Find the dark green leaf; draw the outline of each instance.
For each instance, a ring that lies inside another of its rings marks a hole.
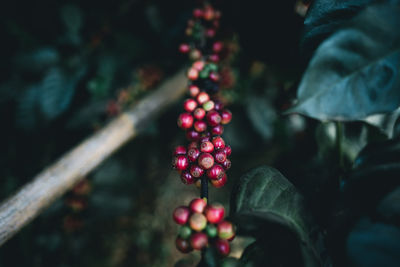
[[[385,197],[379,204],[377,208],[377,211],[380,217],[384,219],[386,221],[396,225],[400,228],[400,187],[397,187],[397,188]]]
[[[298,243],[301,249],[305,266],[318,266],[321,260],[320,256],[315,247],[313,238],[317,233],[314,224],[311,223],[311,218],[307,215],[303,198],[293,185],[277,170],[269,167],[261,167],[251,171],[240,179],[240,181],[232,196],[232,200],[231,207],[234,221],[237,222],[239,234],[250,235],[260,240],[278,240],[271,237],[278,233],[280,238],[286,236],[291,242]]]
[[[337,32],[321,44],[310,63],[303,77],[298,90],[298,104],[288,112],[297,112],[321,120],[359,120],[373,114],[393,111],[400,106],[400,30],[400,7],[388,5],[376,5],[368,8],[362,12],[346,27]]]
[[[267,101],[263,98],[253,96],[250,97],[246,106],[248,115],[252,124],[254,127],[264,140],[269,140],[273,137],[274,131],[274,123],[276,119],[276,113],[272,105]]]

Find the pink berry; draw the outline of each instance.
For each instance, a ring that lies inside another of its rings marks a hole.
[[[194,68],[199,71],[200,71],[204,68],[205,62],[201,60],[194,62],[192,66]]]
[[[225,143],[223,139],[221,138],[223,137],[217,136],[213,138],[212,141],[213,144],[216,149],[223,149],[225,147]]]
[[[181,174],[181,179],[184,184],[189,185],[194,183],[196,179],[190,174],[191,173],[185,170]]]
[[[203,14],[204,19],[209,21],[213,19],[215,15],[214,10],[211,6],[209,6],[205,8]]]
[[[214,107],[216,111],[221,111],[224,107],[223,103],[219,101],[215,101],[215,107]]]
[[[223,150],[229,158],[230,154],[231,156],[231,151],[232,151],[230,146],[228,145],[227,147],[226,145],[223,149]]]
[[[190,210],[188,207],[184,206],[178,206],[173,212],[173,219],[177,224],[182,225],[186,224],[188,221],[190,214]]]
[[[186,153],[186,148],[183,146],[177,146],[174,151],[174,155],[185,155]]]
[[[194,162],[196,161],[200,154],[200,153],[199,149],[195,148],[190,148],[187,153],[187,158],[188,156],[189,161]]]
[[[194,129],[198,132],[204,132],[207,128],[207,123],[201,120],[196,120],[198,121],[195,121],[194,125]]]
[[[186,138],[191,141],[196,141],[200,138],[200,134],[196,131],[194,130],[190,130],[186,132]]]
[[[196,108],[197,106],[197,102],[193,99],[187,99],[186,101],[185,99],[184,105],[184,109],[188,112],[193,112]]]
[[[218,82],[220,79],[220,77],[218,73],[214,72],[210,72],[209,77],[213,82]]]
[[[215,161],[222,164],[225,162],[226,162],[227,158],[226,153],[221,149],[219,150],[217,150],[214,154]],[[189,159],[190,161],[190,158],[188,155]]]
[[[228,256],[230,252],[230,245],[228,241],[223,239],[217,239],[214,244],[217,251],[221,256]]]
[[[189,143],[188,147],[187,145],[187,150],[190,150],[192,148],[198,148],[198,143],[194,141],[194,142]]]
[[[229,239],[236,235],[235,234],[234,228],[232,223],[228,221],[221,221],[217,226],[218,232],[218,236],[222,239],[228,240]]]
[[[196,18],[201,18],[203,16],[203,12],[202,10],[197,8],[198,9],[194,9],[193,12],[193,16]]]
[[[203,152],[210,153],[214,150],[214,146],[212,142],[208,141],[207,141],[200,143],[200,151]]]
[[[220,41],[218,41],[214,43],[213,46],[213,51],[216,53],[222,52],[221,51],[223,47],[223,43]]]
[[[223,131],[224,131],[224,127],[222,125],[218,125],[216,126],[211,129],[211,133],[214,135],[222,135]]]
[[[231,161],[228,159],[226,159],[222,164],[222,165],[224,168],[226,170],[230,169],[231,165]]]
[[[181,44],[179,47],[179,51],[184,54],[188,53],[190,50],[190,46],[187,44]]]
[[[207,117],[207,122],[208,122],[210,126],[215,126],[219,125],[221,121],[221,117],[217,111],[212,110],[212,111],[207,112],[206,119]]]
[[[194,120],[192,115],[189,113],[183,113],[178,117],[178,121],[177,122],[179,127],[183,129],[188,129],[192,127],[193,123]]]
[[[225,213],[224,207],[220,204],[219,203],[215,203],[211,205],[208,205],[205,210],[205,215],[209,223],[216,224],[222,221],[224,217]]]
[[[212,184],[215,188],[219,188],[223,187],[226,183],[227,182],[227,178],[226,173],[222,176],[222,178],[216,180],[212,179],[210,180]]]
[[[190,68],[187,74],[187,77],[191,80],[197,80],[199,74],[198,70],[194,68]]]
[[[193,177],[198,178],[200,178],[204,173],[204,171],[200,166],[193,164],[190,167],[190,173]]]
[[[194,114],[194,118],[198,119],[196,120],[201,120],[205,117],[206,113],[204,109],[202,108],[196,108],[194,111],[193,116]]]
[[[213,38],[216,34],[216,33],[215,29],[211,28],[210,28],[208,29],[207,29],[205,33],[206,37]]]
[[[197,86],[193,85],[190,85],[189,88],[190,95],[193,97],[195,97],[199,94],[200,90]]]
[[[201,168],[206,169],[210,169],[214,164],[214,158],[211,154],[207,153],[203,153],[199,156],[198,160],[198,164]]]
[[[200,198],[196,198],[192,200],[189,205],[190,210],[195,213],[203,213],[207,205],[207,203],[205,199]]]
[[[184,170],[188,167],[189,163],[188,158],[184,155],[178,155],[174,157],[173,162],[173,167],[178,170]]]
[[[192,235],[190,239],[190,244],[193,249],[197,250],[201,250],[207,246],[208,244],[208,238],[206,234],[202,232],[197,232]]]
[[[219,62],[220,58],[219,55],[215,54],[213,54],[209,56],[209,60],[215,63]]]
[[[221,119],[222,117],[221,122],[223,124],[227,124],[231,121],[232,117],[232,113],[228,110],[223,110],[221,113]]]
[[[197,95],[196,99],[199,104],[202,105],[208,101],[210,100],[210,99],[209,95],[205,92],[201,92]]]
[[[215,164],[215,165],[211,167],[211,168],[207,170],[207,175],[210,179],[217,180],[221,178],[225,175],[224,169],[221,165]]]

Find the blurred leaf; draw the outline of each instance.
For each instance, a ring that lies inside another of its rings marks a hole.
[[[112,56],[108,55],[102,57],[99,59],[97,73],[95,78],[89,81],[88,86],[89,91],[91,92],[93,97],[97,99],[106,97],[111,89],[112,84],[116,70],[116,59]]]
[[[277,117],[276,112],[272,105],[269,102],[262,98],[254,96],[250,96],[246,106],[246,110],[251,122],[254,127],[264,140],[269,140],[273,137],[274,131],[274,123]]]
[[[62,21],[65,26],[67,31],[66,36],[67,41],[73,44],[79,44],[81,40],[80,39],[79,32],[82,26],[82,13],[78,6],[72,5],[67,5],[61,8],[61,17]]]
[[[375,5],[363,11],[346,27],[337,32],[321,44],[310,63],[303,77],[298,90],[298,104],[288,112],[297,112],[321,120],[356,120],[363,119],[369,115],[378,113],[394,111],[400,104],[400,78],[398,74],[400,67],[400,33],[398,29],[400,25],[400,7],[385,5]]]
[[[384,133],[390,138],[394,137],[395,131],[395,125],[396,121],[400,116],[400,108],[399,108],[394,111],[390,113],[384,114],[378,114],[367,117],[364,121],[369,124],[374,126],[381,130]]]
[[[399,138],[400,136],[400,116],[396,121],[393,128],[393,137]]]
[[[399,255],[400,247],[400,229],[393,225],[376,222],[373,222],[366,218],[361,218],[347,238],[346,248],[349,259],[349,266],[361,266],[365,267],[380,266],[394,267],[399,266],[400,260],[400,253]]]
[[[384,198],[379,204],[377,208],[377,212],[384,220],[392,223],[400,227],[400,188],[399,186]]]
[[[15,62],[17,70],[28,71],[34,73],[40,73],[49,67],[53,66],[58,63],[60,59],[58,51],[52,47],[43,47],[28,53],[23,53],[17,56]]]
[[[201,260],[197,266],[200,267],[215,267],[219,266],[218,263],[218,257],[217,253],[214,248],[210,247],[206,249],[203,255],[204,255],[201,259]]]
[[[238,226],[238,234],[254,236],[258,240],[274,240],[273,236],[279,233],[279,239],[286,235],[288,239],[298,244],[293,246],[300,246],[301,252],[305,266],[319,266],[321,262],[320,256],[312,239],[316,232],[315,226],[311,222],[311,218],[306,212],[303,198],[293,185],[278,171],[269,167],[262,167],[252,170],[241,178],[238,185],[233,193],[231,207],[234,220]],[[278,246],[278,244],[272,244]]]

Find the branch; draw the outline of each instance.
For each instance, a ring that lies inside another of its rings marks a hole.
[[[187,81],[183,71],[180,71],[167,81],[161,85],[158,89],[146,97],[135,106],[128,111],[120,115],[106,126],[60,158],[60,159],[37,175],[32,181],[24,186],[15,194],[0,204],[0,245],[2,245],[23,227],[37,216],[54,201],[65,193],[90,172],[94,169],[125,143],[137,135],[139,130],[143,127],[145,122],[147,122],[170,104],[183,95]]]

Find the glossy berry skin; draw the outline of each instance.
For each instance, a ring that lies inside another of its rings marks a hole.
[[[218,253],[223,256],[228,256],[230,252],[230,245],[228,241],[223,239],[217,239],[214,244],[215,247]]]
[[[201,120],[205,117],[206,113],[206,111],[202,108],[196,108],[194,111],[193,115],[195,119],[200,120]]]
[[[219,238],[227,240],[235,236],[233,224],[231,222],[227,221],[222,221],[217,225],[218,233]]]
[[[207,224],[207,220],[205,216],[203,214],[199,213],[195,213],[191,215],[189,219],[189,224],[192,230],[199,232],[206,228]]]
[[[193,112],[196,108],[197,106],[197,102],[193,99],[187,99],[186,101],[185,99],[184,105],[184,109],[188,112]]]
[[[230,146],[228,145],[229,146],[225,146],[223,149],[223,150],[229,158],[229,156],[230,156],[232,151]]]
[[[230,169],[231,165],[231,161],[228,159],[226,159],[225,162],[222,163],[222,165],[224,168],[226,170]]]
[[[218,232],[217,227],[213,224],[208,224],[205,231],[207,233],[208,237],[213,238],[217,236]]]
[[[207,153],[203,153],[199,156],[198,160],[198,164],[201,168],[206,169],[206,170],[211,168],[214,164],[214,158],[211,154]]]
[[[198,178],[199,178],[204,174],[204,170],[200,167],[198,165],[192,164],[190,167],[190,173],[193,177]]]
[[[207,128],[207,123],[201,120],[198,120],[194,122],[194,129],[198,132],[204,132]]]
[[[194,62],[192,66],[194,68],[198,70],[199,71],[200,71],[204,68],[205,62],[200,60],[195,62]]]
[[[173,219],[177,224],[182,225],[186,224],[188,221],[190,214],[190,210],[188,207],[184,206],[180,206],[176,208],[173,213]]]
[[[218,203],[214,203],[216,204],[208,205],[205,210],[205,215],[209,223],[215,224],[219,223],[223,220],[225,213],[224,207],[220,204]]]
[[[215,179],[211,179],[210,181],[212,185],[216,188],[220,188],[224,186],[226,184],[227,180],[226,172],[222,177],[216,180]]]
[[[219,136],[215,137],[212,140],[213,146],[214,144],[215,149],[223,149],[225,147],[225,143],[223,139]]]
[[[214,157],[216,162],[222,164],[227,160],[227,157],[225,152],[221,149],[216,151],[215,150]],[[189,159],[190,161],[190,158]]]
[[[178,170],[184,170],[188,167],[189,163],[188,158],[184,155],[177,155],[179,156],[175,156],[173,160],[173,167]]]
[[[189,160],[189,161],[194,162],[196,161],[200,154],[200,153],[199,149],[195,148],[192,148],[188,150],[187,156]]]
[[[198,132],[194,130],[190,130],[186,132],[186,138],[190,141],[197,141],[200,137],[200,136],[199,132]]]
[[[203,213],[207,205],[207,203],[204,199],[200,198],[196,198],[191,201],[189,205],[190,210],[194,213]]]
[[[210,153],[214,151],[214,146],[212,142],[208,141],[203,141],[200,145],[200,150],[201,152]]]
[[[207,246],[208,244],[208,238],[206,234],[202,232],[198,232],[193,234],[192,235],[190,239],[190,244],[193,249],[197,250],[201,250]]]
[[[214,127],[211,130],[212,135],[222,135],[224,130],[224,127],[222,125],[218,125]]]
[[[179,51],[184,54],[188,53],[190,50],[190,46],[187,44],[181,44],[179,47]]]
[[[174,155],[185,155],[186,153],[186,148],[183,146],[177,146],[174,151]]]
[[[212,111],[207,112],[206,117],[207,121],[210,126],[215,126],[219,125],[221,121],[221,117],[217,111],[212,110]]]
[[[180,228],[178,236],[183,239],[188,239],[191,235],[192,231],[190,227],[185,225],[184,225]]]
[[[198,148],[198,143],[195,141],[194,141],[190,143],[189,144],[187,147],[188,152],[191,148]]]
[[[206,111],[210,111],[214,109],[215,103],[211,100],[208,101],[203,104],[203,109]]]
[[[198,104],[202,105],[208,101],[210,100],[210,99],[209,95],[205,92],[201,92],[197,95],[196,99],[198,103]]]
[[[215,107],[214,107],[216,111],[221,111],[224,107],[224,105],[219,101],[215,101]]]
[[[224,173],[225,175],[224,169],[221,165],[217,164],[211,167],[211,168],[207,170],[207,175],[210,179],[217,180],[223,177]]]
[[[223,124],[227,124],[231,121],[232,117],[232,113],[228,110],[223,110],[221,113],[221,119],[222,117],[221,122]]]
[[[179,127],[183,129],[190,129],[193,125],[194,120],[193,116],[189,113],[183,113],[178,117],[178,121],[177,122]]]
[[[217,82],[221,79],[220,78],[219,74],[215,72],[211,72],[209,76],[209,77],[213,82]]]
[[[189,88],[189,92],[191,96],[191,97],[195,97],[199,94],[200,90],[197,86],[193,85],[192,84]]]
[[[189,185],[194,183],[196,179],[189,173],[191,172],[184,170],[181,174],[181,179],[184,184]]]
[[[189,240],[186,240],[182,238],[178,237],[176,239],[175,245],[176,243],[176,248],[181,252],[186,254],[187,253],[191,252],[193,250],[190,244]]]

